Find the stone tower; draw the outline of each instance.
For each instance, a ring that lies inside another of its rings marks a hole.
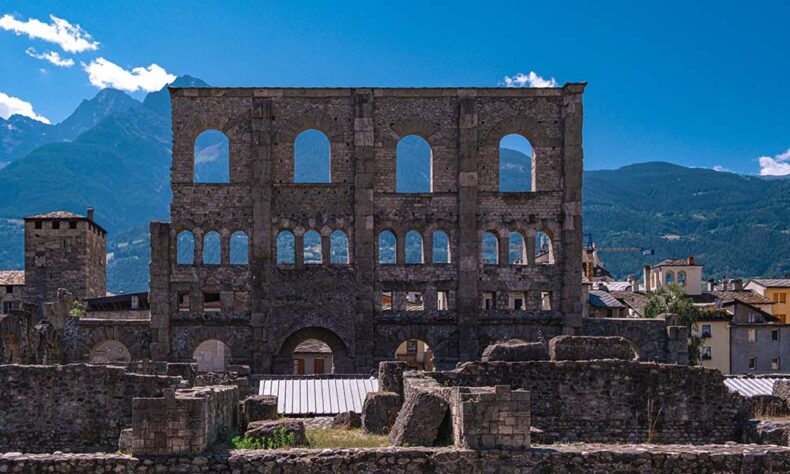
[[[75,297],[84,298],[106,296],[106,230],[93,221],[93,208],[88,208],[87,216],[61,211],[25,217],[25,299],[36,304],[55,301],[58,288],[67,288]]]

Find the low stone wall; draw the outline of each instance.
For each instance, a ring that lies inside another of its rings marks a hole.
[[[746,400],[725,387],[721,373],[713,369],[628,361],[601,360],[584,361],[468,362],[451,372],[405,372],[404,385],[407,394],[412,386],[426,387],[426,379],[435,381],[443,387],[476,387],[508,385],[515,389],[524,389],[530,392],[532,426],[543,431],[542,440],[598,442],[644,442],[702,444],[740,440],[742,424],[746,418]]]
[[[0,365],[0,451],[44,452],[59,451],[113,451],[117,449],[118,438],[121,430],[132,426],[132,398],[137,397],[148,397],[161,395],[163,390],[178,386],[182,379],[173,377],[142,375],[127,373],[124,368],[81,364],[46,366]]]
[[[238,428],[239,416],[239,394],[237,386],[210,386],[178,390],[166,390],[163,397],[153,398],[134,398],[132,405],[133,415],[132,452],[136,455],[199,454],[217,441],[223,431],[232,432]]]
[[[212,472],[241,474],[256,473],[304,474],[334,472],[361,473],[376,472],[399,473],[460,473],[523,472],[593,474],[604,472],[640,472],[644,473],[667,472],[712,472],[749,474],[790,472],[790,448],[750,445],[706,446],[648,445],[555,445],[523,451],[477,451],[446,448],[402,448],[315,450],[301,449],[262,451],[237,451],[197,457],[177,456],[146,459],[117,455],[28,455],[12,454],[0,455],[0,472],[43,473],[47,472],[89,473],[104,472],[146,474],[197,472]]]

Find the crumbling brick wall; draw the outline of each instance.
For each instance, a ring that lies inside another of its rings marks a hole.
[[[0,451],[49,452],[60,450],[85,451],[116,451],[120,431],[132,425],[132,397],[159,396],[163,389],[178,386],[180,378],[131,374],[118,367],[73,364],[69,365],[43,366],[0,365]]]

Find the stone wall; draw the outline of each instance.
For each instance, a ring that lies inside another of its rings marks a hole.
[[[748,445],[706,446],[694,447],[684,446],[628,445],[554,445],[520,452],[462,450],[446,448],[409,448],[314,450],[300,449],[264,451],[236,451],[196,457],[178,456],[147,459],[118,455],[40,455],[0,454],[0,471],[36,473],[53,472],[83,473],[112,472],[119,474],[150,474],[194,472],[211,472],[245,474],[276,472],[282,474],[305,474],[333,472],[364,473],[370,472],[464,474],[491,472],[523,472],[591,474],[614,472],[620,473],[633,472],[732,473],[753,474],[790,472],[790,449],[785,447]]]
[[[407,393],[411,385],[425,386],[425,379],[433,379],[443,386],[475,387],[505,385],[530,391],[532,426],[543,431],[542,438],[548,440],[599,442],[640,442],[704,444],[739,440],[745,413],[744,399],[726,388],[719,370],[638,362],[602,360],[592,361],[468,362],[453,371],[428,373],[406,372],[403,378]]]
[[[132,403],[132,452],[136,455],[200,454],[220,438],[220,434],[234,432],[239,427],[239,394],[237,386],[209,386],[174,391],[166,390],[163,397],[151,398],[135,398]]]
[[[180,383],[180,378],[131,374],[118,367],[73,364],[58,366],[36,366],[4,365],[0,367],[0,451],[50,452],[55,451],[116,451],[120,430],[132,426],[132,398],[161,395],[163,389],[174,387]]]
[[[453,390],[451,398],[451,410],[453,418],[453,429],[455,445],[471,449],[525,449],[530,447],[530,394],[524,390],[513,390],[508,386],[499,385],[495,387],[457,387]]]

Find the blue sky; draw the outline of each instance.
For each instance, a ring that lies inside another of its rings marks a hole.
[[[637,162],[661,160],[690,166],[719,167],[745,174],[759,174],[763,156],[763,172],[790,173],[790,36],[788,29],[790,2],[589,2],[343,2],[339,1],[227,2],[38,2],[3,0],[0,9],[0,39],[0,98],[6,100],[6,109],[31,106],[28,112],[55,122],[63,120],[84,99],[94,96],[101,84],[118,83],[138,98],[171,75],[191,74],[217,86],[503,86],[504,78],[534,72],[545,80],[589,82],[585,98],[585,168],[610,169]],[[50,14],[80,28],[52,39]],[[136,75],[129,71],[156,66]],[[35,26],[27,21],[32,18],[44,23]]]

